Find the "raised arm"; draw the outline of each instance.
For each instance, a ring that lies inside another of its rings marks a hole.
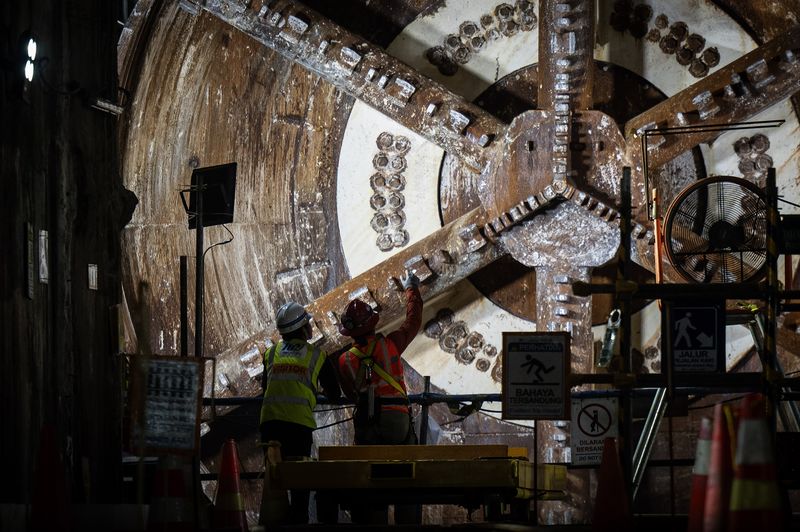
[[[405,289],[406,301],[406,316],[404,321],[400,327],[386,337],[395,344],[399,352],[402,352],[414,338],[418,332],[421,326],[422,312],[423,305],[421,295],[417,286],[413,286]]]

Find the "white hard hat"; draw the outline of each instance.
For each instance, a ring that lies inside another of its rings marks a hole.
[[[276,324],[280,333],[285,334],[299,329],[306,325],[311,320],[311,315],[306,311],[304,307],[294,302],[287,302],[279,308],[276,314]]]

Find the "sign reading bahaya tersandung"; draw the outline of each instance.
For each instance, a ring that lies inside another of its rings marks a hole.
[[[565,332],[531,332],[527,333],[503,332],[503,409],[502,418],[507,419],[529,420],[558,419],[569,419],[570,413],[568,406],[568,376],[570,365],[570,353],[569,334]]]
[[[133,356],[131,360],[130,406],[131,404],[130,448],[136,452],[153,453],[165,452],[176,453],[193,453],[198,445],[203,379],[203,360],[157,356]]]

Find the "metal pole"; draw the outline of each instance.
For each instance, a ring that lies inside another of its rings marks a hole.
[[[650,220],[654,220],[651,198],[651,194],[649,178],[648,163],[648,139],[649,131],[645,130],[642,135],[641,145],[642,153],[642,162],[643,160],[642,168],[644,176],[645,192],[645,199],[647,206],[647,215]]]
[[[188,257],[183,254],[180,258],[180,356],[184,357],[188,355]]]
[[[639,488],[652,451],[653,445],[657,436],[662,420],[667,408],[666,392],[666,388],[659,388],[655,394],[638,443],[634,452],[633,461],[632,497],[635,498]]]
[[[729,299],[763,299],[766,288],[764,284],[752,282],[742,283],[693,284],[681,283],[659,284],[639,284],[632,282],[626,282],[614,284],[599,284],[576,281],[572,283],[574,295],[587,296],[592,294],[607,293],[616,294],[622,292],[628,292],[633,299],[650,299],[671,300],[688,299],[693,300],[703,297],[713,297]]]
[[[672,309],[672,302],[668,302],[662,306],[662,327],[661,331],[662,347],[662,353],[666,354],[667,381],[666,396],[666,400],[667,406],[674,405],[674,395],[675,389],[673,367],[674,361],[673,352],[673,348],[670,325],[672,321],[671,313]],[[674,468],[672,463],[673,457],[673,431],[672,416],[670,411],[668,419],[670,472],[670,514],[674,523],[675,509],[674,484]]]
[[[776,373],[775,361],[777,357],[776,346],[776,328],[778,297],[778,277],[777,273],[778,255],[777,243],[775,234],[778,229],[778,218],[776,177],[775,168],[769,168],[767,175],[766,186],[767,214],[766,226],[767,240],[767,315],[764,348],[764,372],[767,389],[768,409],[767,415],[773,435],[777,426],[775,413],[777,405],[777,390],[772,382],[772,378]]]
[[[201,171],[197,175],[196,204],[197,208],[196,217],[196,259],[195,318],[195,357],[203,358],[203,316],[204,280],[203,254],[204,242],[203,199],[205,188]],[[200,461],[199,452],[192,455],[193,495],[193,501],[195,526],[199,529],[200,521],[200,507],[199,503],[200,497]]]
[[[669,465],[670,489],[670,515],[672,522],[674,522],[676,510],[675,499],[675,493],[674,448],[674,429],[672,412],[668,412],[668,435]],[[670,402],[670,404],[674,404],[674,402]]]
[[[538,502],[539,497],[538,484],[538,425],[539,421],[537,419],[534,423],[534,452],[533,450],[534,458],[534,477],[533,482],[534,490],[533,488],[534,496],[534,526],[538,526],[538,513],[539,509]]]
[[[425,445],[427,444],[428,423],[429,413],[429,406],[427,400],[427,396],[430,391],[430,376],[424,376],[424,390],[423,397],[425,400],[422,405],[421,414],[420,440],[420,444]]]
[[[196,224],[196,273],[195,304],[195,356],[199,358],[203,356],[203,309],[204,287],[203,250],[204,245],[203,238],[203,203],[204,189],[203,176],[202,172],[197,172],[197,179],[196,201],[197,211],[195,214]]]
[[[631,167],[624,167],[621,185],[621,252],[619,256],[618,271],[618,279],[629,280],[631,273],[630,253],[631,239]],[[622,426],[622,445],[620,450],[622,454],[623,473],[628,488],[629,506],[632,510],[634,491],[632,428],[633,402],[629,393],[625,393],[620,397],[621,402],[620,406],[623,413]],[[619,333],[620,343],[620,354],[622,362],[622,371],[629,374],[633,366],[632,362],[631,341],[631,295],[622,293],[617,296],[621,313],[620,329]]]
[[[631,171],[630,167],[624,167],[621,188],[621,240],[622,246],[618,268],[619,274],[624,280],[629,280],[631,273],[630,248],[631,244]],[[627,365],[626,371],[630,371],[632,364],[630,349],[630,308],[623,308],[630,305],[630,294],[622,294],[620,299],[622,314],[620,342],[621,352],[624,361]]]

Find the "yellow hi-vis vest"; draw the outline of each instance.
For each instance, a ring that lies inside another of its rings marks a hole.
[[[261,410],[260,423],[273,420],[280,420],[299,424],[316,429],[316,423],[312,412],[316,404],[316,388],[319,375],[325,360],[325,353],[317,347],[299,339],[275,344],[264,353],[266,369],[268,373],[268,379]]]

